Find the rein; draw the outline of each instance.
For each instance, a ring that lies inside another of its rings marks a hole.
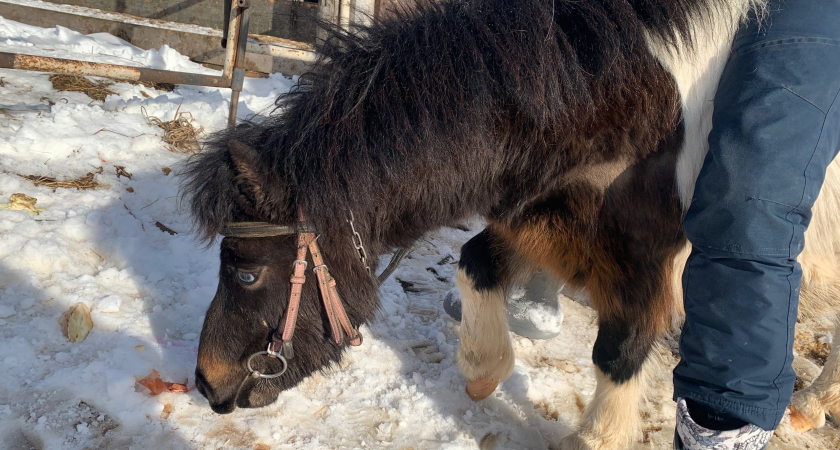
[[[324,263],[317,241],[318,237],[302,212],[298,209],[298,222],[296,226],[288,226],[276,225],[263,222],[234,222],[226,224],[219,233],[224,237],[250,238],[297,235],[297,254],[291,279],[291,289],[289,303],[286,315],[282,317],[278,326],[272,333],[271,338],[266,350],[254,353],[247,360],[247,368],[252,378],[275,378],[281,376],[288,369],[288,360],[294,357],[292,340],[298,315],[302,288],[306,280],[305,271],[308,265],[306,258],[307,254],[311,255],[322,301],[328,317],[333,337],[336,343],[341,345],[347,336],[347,343],[352,346],[360,346],[363,340],[361,333],[352,326],[337,290],[337,284]],[[281,360],[283,367],[278,373],[264,374],[252,368],[251,360],[261,354]],[[374,277],[378,287],[385,281],[409,252],[409,248],[400,248],[395,252],[389,264],[378,277]],[[360,260],[369,274],[373,275],[367,263],[367,254],[360,237],[354,226],[354,219],[351,212],[350,226],[353,232],[353,245],[359,253]]]

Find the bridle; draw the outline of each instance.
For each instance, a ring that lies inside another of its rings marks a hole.
[[[316,275],[321,298],[327,314],[334,340],[339,345],[343,344],[346,336],[349,346],[360,346],[363,340],[361,333],[352,326],[338,293],[336,281],[331,275],[323,260],[321,252],[317,243],[318,237],[302,211],[298,208],[298,223],[294,226],[275,225],[263,222],[234,222],[226,224],[220,232],[223,237],[250,238],[297,235],[297,254],[293,266],[289,303],[286,315],[281,318],[277,328],[271,333],[271,340],[265,350],[254,353],[248,359],[246,365],[251,377],[256,378],[275,378],[284,374],[288,367],[288,360],[295,356],[292,342],[299,310],[302,288],[306,280],[305,271],[308,265],[306,258],[309,253],[314,264],[313,271]],[[262,355],[278,359],[284,364],[281,371],[270,374],[264,374],[252,368],[251,363],[252,359]],[[351,211],[349,221],[353,236],[353,244],[359,254],[360,260],[369,275],[373,276],[367,261],[367,252],[358,233],[355,229],[353,216]],[[409,248],[400,248],[393,256],[388,266],[375,280],[379,286],[385,281],[409,252]]]

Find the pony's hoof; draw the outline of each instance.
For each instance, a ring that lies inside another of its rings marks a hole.
[[[500,380],[493,378],[486,378],[488,379],[468,380],[466,387],[466,392],[473,401],[479,401],[484,399],[494,392]]]
[[[793,406],[790,406],[790,424],[798,433],[803,433],[818,427],[808,416]]]
[[[578,433],[574,433],[569,435],[562,439],[560,443],[559,450],[594,450],[586,443],[584,441]]]

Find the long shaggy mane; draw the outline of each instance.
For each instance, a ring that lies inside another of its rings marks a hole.
[[[532,192],[551,185],[561,174],[577,165],[612,158],[629,136],[600,133],[612,123],[626,121],[628,115],[647,115],[645,127],[659,129],[661,80],[650,78],[648,69],[660,66],[647,49],[645,36],[650,33],[671,44],[691,42],[691,24],[730,4],[723,0],[613,0],[591,1],[555,0],[452,0],[415,3],[349,33],[334,28],[319,50],[322,57],[290,92],[279,97],[275,113],[211,135],[204,152],[187,163],[182,191],[187,196],[200,238],[211,240],[227,221],[246,218],[281,223],[293,221],[286,204],[305,208],[313,221],[336,227],[336,210],[363,210],[368,233],[398,217],[418,230],[448,224],[467,214],[488,214],[524,200],[509,184],[517,182]],[[282,186],[259,197],[278,209],[255,208],[256,193],[240,188],[242,177],[227,151],[232,138],[254,148],[267,172],[260,176],[283,180]],[[386,244],[399,245],[420,236],[407,231]],[[425,208],[407,209],[424,195]],[[545,169],[535,174],[533,161],[540,161]],[[643,156],[648,149],[638,148],[632,157]],[[513,146],[529,152],[505,151]]]

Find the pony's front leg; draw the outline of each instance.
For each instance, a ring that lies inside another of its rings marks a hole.
[[[597,385],[595,393],[585,410],[576,432],[563,439],[559,448],[566,450],[623,450],[639,439],[641,430],[640,409],[645,386],[643,368],[655,343],[669,324],[671,295],[669,282],[670,268],[667,264],[654,268],[640,264],[632,268],[631,275],[610,276],[598,273],[587,285],[591,300],[599,315],[599,330],[593,350],[593,361],[596,367]]]
[[[458,350],[458,367],[467,379],[466,391],[474,401],[481,400],[490,395],[498,385],[512,374],[514,363],[514,355],[506,315],[506,277],[509,258],[501,243],[493,234],[491,229],[487,228],[463,245],[457,276],[457,282],[462,304],[462,319],[460,329],[461,344]]]
[[[614,361],[620,364],[635,367],[625,376],[616,376],[615,371],[606,371],[596,360],[596,390],[584,413],[576,431],[562,440],[560,446],[561,450],[616,450],[629,448],[630,444],[639,439],[641,430],[640,407],[642,396],[645,385],[641,371],[642,364],[647,358],[647,352],[651,347],[651,343],[637,342],[638,350],[643,350],[635,355],[625,355]],[[606,331],[603,325],[595,346],[595,352],[616,351],[615,347],[609,350],[606,346],[619,344],[610,338],[602,339],[603,335],[614,332],[609,326]],[[629,338],[624,342],[633,341],[638,339]]]

